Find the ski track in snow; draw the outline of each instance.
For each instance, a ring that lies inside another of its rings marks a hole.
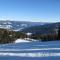
[[[28,53],[30,52],[26,53],[18,53],[8,52],[11,51],[31,51],[42,50],[40,51],[45,50],[60,50],[60,48],[42,48],[40,49],[18,49],[20,50],[12,49],[0,49],[0,56],[12,56],[25,57],[47,57],[56,56],[60,56],[60,53],[56,53],[48,52],[43,52],[45,51],[41,52],[33,53],[34,52]]]
[[[39,43],[39,44],[35,44],[35,43],[32,44],[31,42],[31,45],[30,44],[28,44],[29,41],[25,41],[25,40],[22,41],[22,40],[18,39],[17,41],[14,42],[17,43],[17,45],[12,44],[12,45],[9,45],[7,44],[7,45],[0,45],[0,56],[18,56],[18,57],[55,57],[55,56],[58,57],[59,56],[60,57],[60,47],[59,46],[60,46],[60,44],[55,44],[55,43],[54,44],[48,43],[48,44],[44,44],[43,43],[41,44]],[[20,43],[23,42],[24,43],[24,42],[27,42],[25,45],[22,44],[22,45],[21,44],[20,45],[18,43]],[[33,51],[37,51],[37,52],[33,52]],[[27,54],[26,51],[28,51]],[[56,51],[59,51],[59,52],[56,52]],[[21,46],[21,47],[18,46]],[[22,49],[21,48],[22,47]],[[28,48],[28,47],[30,47]],[[54,50],[52,51],[52,50]],[[55,51],[53,52],[53,51]],[[27,45],[26,45],[27,44]],[[51,51],[51,52],[50,52]]]
[[[39,48],[37,49],[0,49],[0,51],[33,51],[38,50],[36,51],[40,50],[42,51],[43,50],[60,50],[60,48]]]
[[[0,56],[12,56],[25,57],[45,57],[56,56],[60,56],[60,53],[47,53],[49,52],[45,53],[41,52],[42,53],[13,53],[5,52],[7,53],[2,52],[1,51]]]

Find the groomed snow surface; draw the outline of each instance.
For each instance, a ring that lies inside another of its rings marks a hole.
[[[60,53],[41,53],[43,52],[39,53],[10,53],[6,52],[8,53],[1,52],[0,55],[1,56],[12,56],[25,57],[47,57],[51,56],[49,57],[54,56],[52,57],[56,56],[54,57],[59,56],[60,56]]]
[[[26,58],[25,60],[29,60],[29,59],[27,59],[27,58],[32,58],[32,60],[36,60],[37,59],[38,60],[37,58],[39,58],[39,60],[42,60],[41,58],[43,58],[43,60],[46,60],[47,59],[47,60],[58,60],[58,57],[60,57],[60,41],[36,42],[36,41],[35,42],[32,42],[28,40],[25,40],[25,39],[17,39],[14,44],[8,44],[8,45],[4,45],[2,46],[2,45],[0,45],[0,60],[2,56],[4,58],[4,57],[8,57],[12,60],[14,59],[14,57],[19,57],[19,60],[21,60],[20,58],[23,57],[24,58],[25,57]],[[36,58],[36,59],[33,59],[33,58]],[[50,59],[47,59],[47,58],[50,58]],[[13,59],[11,59],[13,57]],[[52,59],[55,58],[55,59]],[[25,42],[25,43],[24,42]],[[27,43],[26,43],[27,42]],[[46,59],[45,58],[46,58]],[[8,60],[8,59],[7,60]],[[16,59],[17,60],[17,59]],[[23,60],[23,59],[22,59]],[[59,60],[60,60],[60,59]]]
[[[33,39],[27,38],[23,38],[25,39],[19,39],[15,40],[15,43],[27,42],[36,41],[38,41]]]

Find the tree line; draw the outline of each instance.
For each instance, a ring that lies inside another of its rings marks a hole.
[[[0,44],[13,43],[14,43],[15,40],[19,38],[25,38],[26,37],[25,33],[21,32],[17,32],[5,29],[0,29]]]
[[[59,26],[57,31],[54,33],[51,32],[47,34],[32,34],[29,36],[27,36],[27,34],[23,32],[18,31],[16,32],[11,30],[3,29],[0,28],[0,44],[13,43],[14,43],[15,40],[19,38],[23,38],[21,39],[28,38],[35,39],[41,41],[51,41],[60,40],[60,26]]]

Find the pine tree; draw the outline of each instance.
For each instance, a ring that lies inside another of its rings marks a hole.
[[[60,39],[60,27],[59,25],[58,32],[58,39]]]

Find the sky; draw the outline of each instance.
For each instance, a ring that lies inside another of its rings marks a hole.
[[[7,20],[20,21],[27,21],[40,22],[60,22],[60,0],[0,0],[0,20]]]

